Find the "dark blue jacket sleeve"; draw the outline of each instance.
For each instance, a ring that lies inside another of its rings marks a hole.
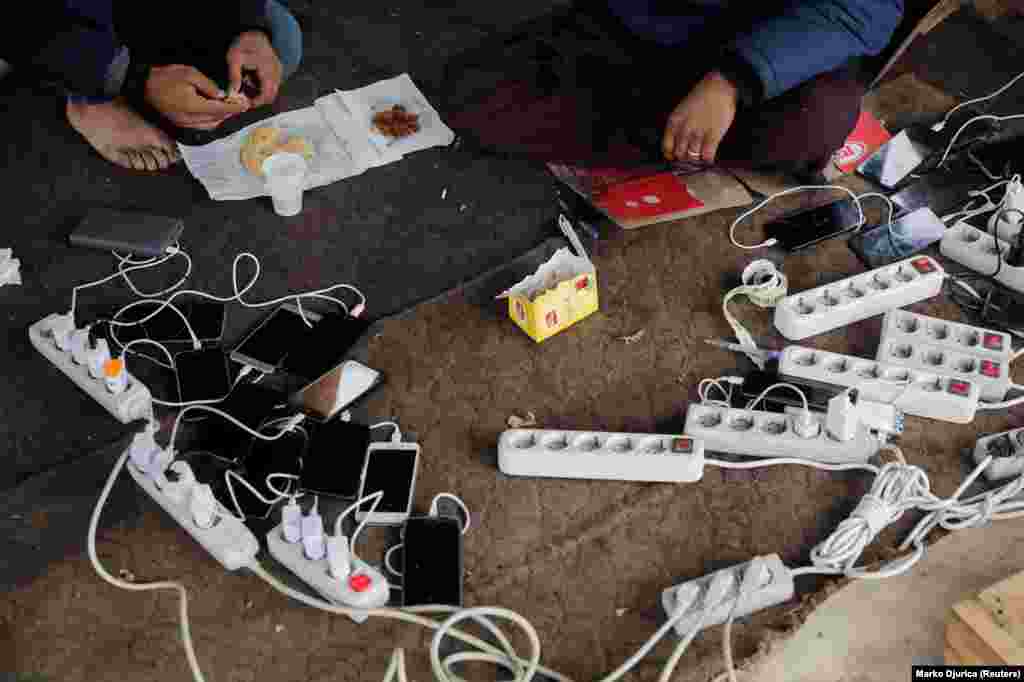
[[[789,4],[782,13],[757,23],[751,30],[738,36],[729,48],[751,65],[761,81],[763,98],[767,99],[778,95],[816,76],[838,68],[852,58],[877,54],[885,48],[902,17],[903,0],[798,0]]]

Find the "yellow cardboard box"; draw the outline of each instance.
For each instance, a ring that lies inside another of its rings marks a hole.
[[[503,294],[508,298],[509,315],[516,324],[538,343],[567,328],[595,312],[599,307],[597,274],[593,264],[587,259],[572,255],[567,249],[561,249],[534,274]]]

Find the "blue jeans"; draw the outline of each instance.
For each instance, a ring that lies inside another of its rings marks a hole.
[[[266,14],[272,39],[272,44],[282,64],[282,79],[287,79],[298,69],[303,55],[301,30],[295,18],[279,0],[266,0]],[[87,96],[68,93],[68,101],[77,104],[102,104],[113,100],[114,96]],[[108,78],[123,77],[123,60],[130,55],[125,47],[120,52],[108,66]]]

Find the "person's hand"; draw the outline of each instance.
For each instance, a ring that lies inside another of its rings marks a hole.
[[[735,85],[717,72],[709,72],[674,109],[668,120],[663,138],[663,152],[666,160],[712,163],[715,159],[719,145],[735,119],[738,95]]]
[[[230,80],[229,95],[236,95],[242,90],[243,69],[254,71],[258,79],[259,92],[251,101],[254,107],[272,103],[276,99],[282,78],[282,65],[266,34],[260,31],[249,31],[238,35],[227,54]]]
[[[215,83],[193,67],[184,65],[153,66],[145,86],[145,100],[173,124],[181,128],[212,130],[229,118],[248,109],[249,105],[244,101],[223,101],[225,95]]]

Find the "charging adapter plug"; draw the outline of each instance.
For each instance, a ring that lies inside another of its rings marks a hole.
[[[356,318],[360,317],[365,311],[365,304],[361,303],[353,307],[350,313],[350,317]]]
[[[155,430],[152,425],[148,425],[145,430],[135,435],[130,446],[129,457],[136,469],[149,476],[153,475],[155,459],[160,449],[155,439]]]
[[[49,326],[49,332],[54,340],[55,344],[60,350],[65,352],[69,351],[71,334],[75,329],[74,317],[70,312],[63,315],[55,316]]]
[[[208,529],[212,527],[216,521],[216,510],[217,504],[211,487],[207,484],[201,484],[194,487],[192,493],[189,504],[190,513],[196,526],[203,529]]]
[[[807,439],[815,438],[820,434],[821,428],[821,424],[809,410],[801,410],[793,416],[793,430],[799,437]]]
[[[154,454],[151,461],[151,475],[157,488],[163,490],[170,482],[167,474],[170,464],[175,460],[175,454],[174,450],[170,448],[158,449]]]
[[[310,513],[302,517],[301,522],[301,527],[302,541],[304,553],[307,559],[314,560],[319,560],[324,558],[326,552],[323,520],[317,511],[311,509]]]
[[[90,342],[90,333],[88,328],[74,330],[70,336],[69,349],[71,353],[73,361],[77,364],[83,365],[87,363],[88,353],[92,350]]]
[[[282,509],[282,519],[281,523],[282,535],[286,542],[293,544],[302,541],[302,513],[301,509],[293,497]]]
[[[858,422],[871,430],[884,435],[901,435],[904,430],[904,413],[892,404],[861,400],[856,406],[855,410]]]
[[[94,379],[100,380],[103,379],[103,368],[106,362],[111,359],[108,343],[106,339],[101,338],[96,340],[95,346],[87,355],[87,364],[90,376]]]
[[[721,571],[714,576],[703,598],[701,606],[706,610],[712,610],[721,605],[726,599],[729,594],[736,586],[736,580],[732,571]]]
[[[826,427],[828,434],[840,441],[847,442],[855,438],[859,423],[859,419],[855,408],[859,394],[855,389],[851,389],[829,399],[826,420]]]
[[[177,504],[182,504],[191,490],[196,484],[196,478],[188,462],[181,460],[176,460],[170,464],[169,469],[171,475],[168,480],[163,489],[164,495]]]
[[[332,577],[340,580],[344,580],[348,578],[351,572],[351,559],[350,554],[349,541],[347,537],[343,535],[331,536],[327,538],[326,549],[329,572]]]

